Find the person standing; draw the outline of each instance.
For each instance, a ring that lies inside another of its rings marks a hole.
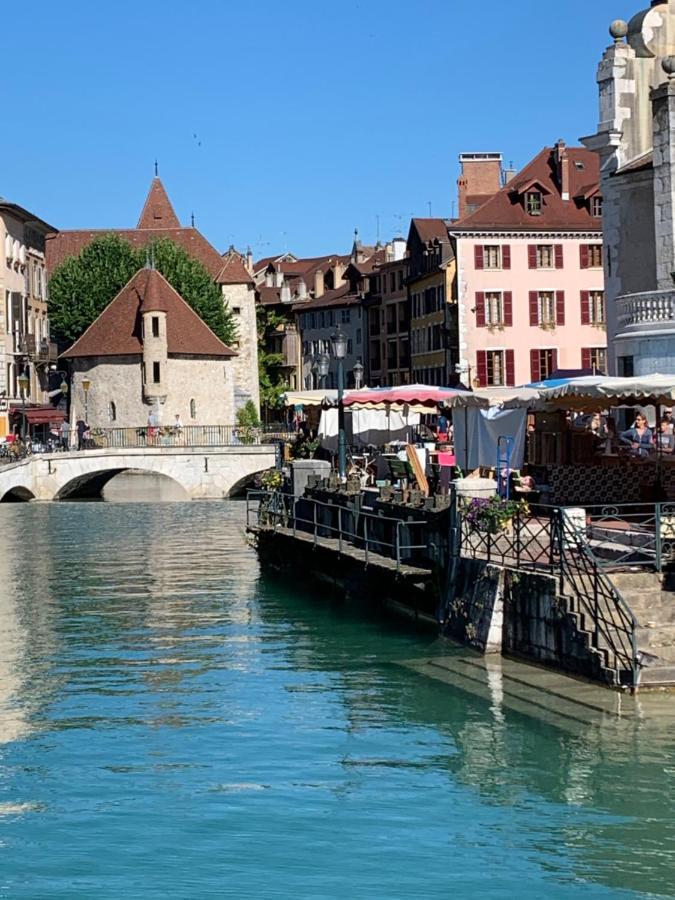
[[[68,451],[70,448],[70,425],[67,419],[62,422],[60,430],[60,437],[61,449],[64,451]]]
[[[81,451],[85,449],[85,444],[84,437],[87,430],[87,425],[81,417],[76,423],[76,427],[78,442],[78,451]]]
[[[638,413],[633,427],[623,432],[620,436],[620,442],[625,445],[629,445],[631,449],[631,455],[640,458],[644,458],[648,456],[653,449],[653,435],[652,430],[648,427],[647,420],[644,414]]]

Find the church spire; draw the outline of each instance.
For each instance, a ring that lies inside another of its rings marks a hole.
[[[162,183],[158,176],[154,176],[153,180],[137,225],[137,229],[177,228],[181,227],[178,219]]]

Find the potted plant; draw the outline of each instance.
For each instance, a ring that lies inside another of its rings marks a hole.
[[[510,531],[513,519],[517,515],[529,515],[529,506],[525,500],[505,500],[496,495],[488,499],[484,498],[475,498],[471,500],[463,516],[472,530],[487,532],[493,534]]]

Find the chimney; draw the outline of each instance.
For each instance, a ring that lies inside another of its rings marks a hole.
[[[570,163],[568,155],[566,151],[566,143],[560,138],[554,147],[555,160],[557,168],[559,187],[560,185],[561,196],[563,201],[569,201],[570,197]]]
[[[503,180],[505,186],[516,176],[517,172],[512,161],[511,161],[508,168],[504,170],[503,175]]]
[[[291,295],[290,286],[286,283],[284,283],[281,288],[280,295],[280,301],[283,303],[290,303],[292,298],[291,299]]]
[[[393,246],[391,242],[387,242],[385,246],[385,261],[390,262],[394,260],[394,250]]]
[[[278,288],[282,287],[284,282],[284,275],[282,271],[275,271],[274,276],[274,286]]]
[[[307,299],[307,287],[306,283],[304,279],[300,279],[298,283],[297,295],[299,300],[303,301]]]
[[[322,269],[317,269],[315,273],[314,294],[315,298],[323,297],[324,291],[324,275]]]
[[[273,276],[272,272],[268,271],[267,271],[265,275],[265,286],[269,288],[269,287],[273,287]]]
[[[399,261],[405,258],[407,247],[407,243],[405,239],[401,237],[394,238],[392,243],[393,247],[393,258],[395,261]]]
[[[247,251],[246,260],[246,267],[248,272],[252,275],[254,270],[254,263],[252,251],[250,246]]]
[[[340,260],[335,260],[333,267],[334,273],[334,282],[335,288],[339,287],[344,280],[344,274],[345,268],[343,264]]]
[[[502,154],[494,152],[473,152],[460,154],[459,159],[462,171],[458,181],[459,218],[469,215],[484,202],[499,191],[502,186]]]

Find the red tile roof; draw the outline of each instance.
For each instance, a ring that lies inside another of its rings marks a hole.
[[[141,337],[141,312],[151,310],[167,312],[167,342],[169,355],[189,355],[211,357],[231,357],[237,355],[217,337],[157,270],[145,268],[136,273],[84,333],[61,357],[68,358],[131,355],[141,355],[143,348]]]
[[[254,284],[254,281],[247,269],[241,255],[232,249],[222,256],[223,265],[221,270],[215,279],[218,284]]]
[[[181,228],[180,224],[168,196],[160,179],[156,176],[153,180],[137,225],[137,229],[172,228]]]
[[[180,246],[192,257],[202,263],[216,281],[223,268],[223,259],[215,248],[194,228],[149,228],[147,229],[111,229],[64,231],[48,236],[46,242],[46,254],[48,271],[52,272],[69,257],[79,255],[95,238],[110,234],[116,234],[136,247],[145,247],[154,240],[166,238]]]
[[[416,218],[412,220],[419,236],[422,241],[433,241],[437,239],[440,241],[448,241],[448,230],[445,220],[438,218]]]
[[[350,292],[350,284],[345,284],[334,290],[325,292],[321,297],[297,302],[292,305],[293,312],[311,311],[333,307],[339,307],[353,305],[361,301],[361,297]]]
[[[579,196],[581,190],[587,191],[590,184],[600,183],[599,158],[594,152],[581,148],[565,148],[569,160],[570,200],[563,200],[557,172],[555,149],[546,147],[542,150],[516,177],[477,210],[452,224],[452,232],[496,229],[534,231],[544,230],[601,231],[602,227],[601,221],[593,216],[588,206],[574,199]],[[526,212],[520,193],[536,181],[544,190],[541,215],[533,216]]]

